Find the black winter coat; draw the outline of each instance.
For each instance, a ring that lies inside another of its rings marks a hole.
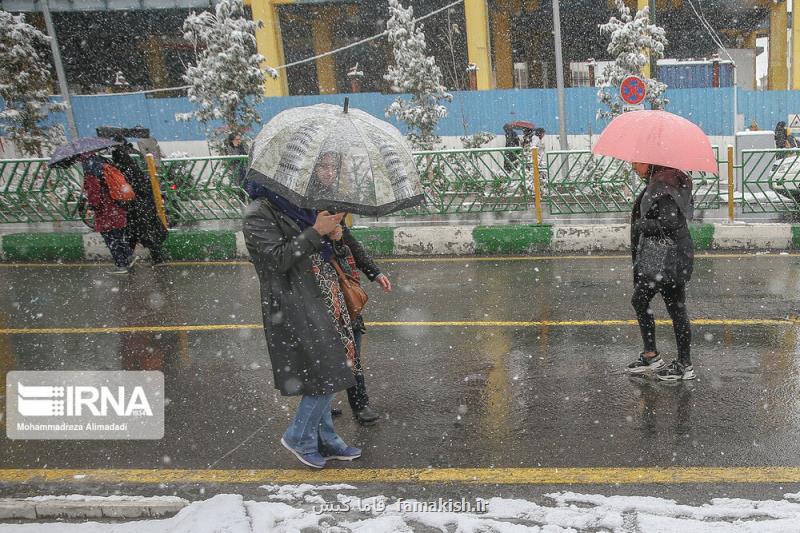
[[[632,260],[635,266],[639,243],[642,237],[657,237],[663,235],[676,242],[678,249],[678,276],[677,283],[681,284],[690,281],[693,269],[694,245],[688,227],[693,211],[693,203],[690,180],[678,171],[671,169],[663,169],[653,174],[644,190],[639,194],[634,203],[631,218],[631,246]],[[644,220],[639,219],[641,212],[645,213]],[[634,271],[634,279],[638,275]],[[678,184],[683,181],[683,186]]]
[[[259,198],[250,203],[244,214],[243,231],[246,244],[260,281],[262,314],[275,387],[284,395],[317,395],[328,394],[348,388],[355,384],[353,371],[348,365],[345,349],[336,330],[312,270],[311,255],[321,250],[322,242],[320,235],[312,228],[301,231],[295,222],[286,217],[271,205],[267,199]]]
[[[159,245],[165,241],[168,236],[168,231],[161,221],[157,213],[150,177],[144,172],[128,153],[122,150],[118,149],[113,151],[112,158],[114,163],[123,173],[135,193],[135,198],[127,205],[128,219],[128,226],[133,244],[140,243],[149,248]]]

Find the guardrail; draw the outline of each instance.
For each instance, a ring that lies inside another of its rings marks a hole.
[[[414,156],[425,194],[426,204],[401,212],[406,216],[413,216],[443,214],[525,211],[533,200],[532,187],[528,180],[530,163],[529,154],[520,148],[492,148],[488,149],[474,149],[414,152]]]
[[[760,149],[758,150],[742,150],[740,163],[737,167],[741,173],[741,204],[743,213],[800,213],[800,149],[774,149],[768,150]]]
[[[641,179],[632,169],[630,164],[605,156],[598,156],[587,150],[547,151],[540,173],[542,177],[542,192],[551,214],[593,214],[631,211],[633,202],[645,185]],[[692,171],[693,193],[696,209],[715,209],[720,207],[720,184],[719,175]],[[719,147],[714,147],[716,157],[719,164]]]
[[[80,220],[78,210],[83,178],[82,172],[76,167],[61,169],[48,167],[46,159],[21,159],[17,160],[0,160],[0,223],[35,222],[45,222],[75,220]]]
[[[404,216],[425,216],[470,213],[535,211],[538,222],[543,221],[542,205],[547,206],[546,216],[572,215],[627,212],[644,184],[627,164],[583,150],[551,151],[540,162],[538,152],[528,152],[518,148],[491,148],[485,149],[414,152],[426,196],[426,204],[400,213]],[[172,225],[203,220],[238,219],[247,200],[239,185],[244,178],[247,159],[243,156],[163,159],[158,172],[166,211]],[[81,220],[82,174],[79,166],[63,169],[49,169],[45,159],[0,160],[0,223],[48,222]],[[733,220],[735,203],[741,204],[741,213],[800,213],[800,150],[743,150],[741,164],[735,165],[731,146],[722,160],[719,147],[713,147],[721,168],[727,170],[729,186],[727,193],[729,220]],[[717,209],[725,204],[718,174],[692,173],[696,209]],[[734,190],[734,180],[742,184]]]

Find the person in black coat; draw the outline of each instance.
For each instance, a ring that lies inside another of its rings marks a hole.
[[[114,165],[122,171],[135,194],[135,198],[127,205],[129,231],[130,235],[130,247],[133,252],[137,244],[141,244],[150,250],[151,261],[153,266],[164,264],[163,244],[169,233],[158,215],[150,179],[131,156],[130,153],[133,149],[130,144],[126,143],[112,150],[112,158]]]
[[[688,175],[676,169],[643,163],[633,163],[634,169],[648,184],[634,202],[631,219],[631,249],[634,268],[634,288],[632,304],[636,312],[645,349],[636,360],[627,366],[627,372],[637,374],[654,371],[659,379],[669,381],[694,379],[695,375],[690,356],[691,326],[686,307],[686,284],[691,278],[693,267],[693,242],[687,226],[693,212],[692,183]],[[675,280],[657,282],[644,278],[637,269],[637,257],[640,247],[640,241],[647,237],[660,237],[670,239],[677,244],[677,275]],[[667,367],[656,348],[654,313],[649,303],[658,292],[662,295],[672,321],[678,349],[678,357]]]
[[[334,429],[331,414],[331,402],[336,392],[355,385],[355,347],[350,320],[332,261],[334,253],[332,243],[327,237],[339,224],[343,216],[301,208],[261,186],[245,211],[243,225],[244,239],[260,282],[264,330],[276,388],[285,396],[302,395],[301,400],[291,424],[281,438],[281,443],[305,465],[315,468],[323,468],[329,460],[352,460],[361,456],[361,450],[346,445]]]
[[[337,260],[344,270],[358,279],[358,270],[366,275],[369,280],[377,283],[386,293],[391,292],[392,286],[388,276],[382,273],[377,265],[343,221],[334,233],[329,235],[334,244]],[[377,421],[381,416],[369,406],[369,398],[365,383],[363,370],[355,375],[356,381],[355,385],[347,389],[348,400],[354,417],[362,424],[368,425]],[[360,315],[353,320],[352,325],[356,350],[356,366],[361,367],[361,346],[362,335],[366,333],[363,315]],[[339,409],[332,409],[332,415],[339,415],[343,412]]]

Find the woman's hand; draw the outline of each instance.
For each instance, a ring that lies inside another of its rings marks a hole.
[[[313,229],[321,236],[329,235],[340,223],[346,213],[340,213],[331,215],[328,211],[323,211],[318,213]]]
[[[384,291],[384,292],[388,293],[392,291],[392,286],[391,282],[388,277],[384,274],[380,274],[375,280],[378,284]]]
[[[334,241],[338,241],[342,239],[343,235],[343,226],[339,225],[331,232],[327,234],[328,238]]]

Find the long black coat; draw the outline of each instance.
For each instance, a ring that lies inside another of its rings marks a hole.
[[[140,243],[148,248],[159,247],[166,239],[168,235],[168,230],[162,223],[157,213],[151,182],[149,176],[145,174],[129,154],[121,149],[115,149],[112,154],[112,159],[114,163],[123,173],[135,193],[135,198],[127,205],[128,219],[128,226],[133,244]]]
[[[632,259],[635,266],[639,242],[642,237],[657,237],[663,234],[676,242],[678,249],[678,278],[676,282],[680,284],[690,281],[693,269],[694,244],[687,225],[693,214],[693,200],[691,194],[691,183],[681,172],[671,169],[665,169],[655,173],[650,179],[646,188],[639,194],[634,203],[631,218],[631,247]],[[639,219],[642,212],[646,213],[644,219]]]
[[[268,349],[273,371],[275,387],[284,395],[323,395],[346,389],[355,384],[354,373],[348,364],[344,346],[336,330],[312,270],[311,255],[321,250],[323,240],[312,227],[301,232],[297,224],[278,211],[266,199],[262,198],[250,203],[244,214],[243,231],[246,244],[260,281],[262,313]]]

